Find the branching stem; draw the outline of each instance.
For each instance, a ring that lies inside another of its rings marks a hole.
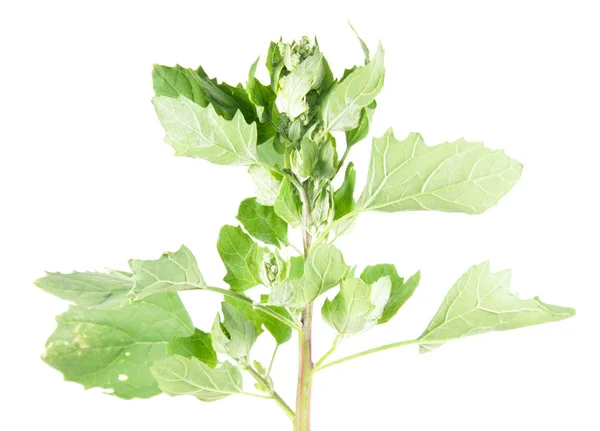
[[[295,416],[294,412],[278,393],[275,390],[271,381],[261,375],[258,371],[248,364],[246,367],[247,371],[254,377],[256,381],[261,383],[266,388],[269,390],[269,396],[260,396],[263,398],[273,399],[277,403],[290,419],[294,420]]]

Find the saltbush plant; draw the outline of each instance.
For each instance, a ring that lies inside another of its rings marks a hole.
[[[42,360],[64,374],[65,379],[90,387],[106,388],[122,399],[146,398],[165,393],[173,396],[188,395],[207,402],[241,394],[273,400],[289,417],[294,431],[310,430],[311,384],[315,373],[349,360],[404,345],[418,344],[422,352],[430,351],[449,341],[484,332],[506,330],[565,319],[576,314],[573,309],[543,303],[539,298],[521,299],[509,292],[510,271],[491,272],[487,261],[470,267],[455,283],[426,328],[413,339],[397,342],[333,360],[331,356],[343,340],[390,321],[419,286],[420,272],[403,278],[392,264],[376,264],[357,271],[334,244],[363,212],[441,211],[480,214],[496,204],[521,177],[522,165],[498,150],[463,139],[427,147],[419,134],[413,133],[399,140],[390,129],[373,141],[367,179],[359,198],[355,201],[355,168],[347,160],[352,148],[367,137],[379,94],[384,84],[384,51],[380,45],[372,56],[366,44],[359,38],[365,57],[364,65],[352,67],[336,80],[316,41],[303,37],[299,42],[271,42],[266,60],[271,83],[265,86],[255,78],[258,60],[250,68],[246,85],[231,86],[208,77],[204,70],[156,65],[153,70],[154,106],[166,133],[165,141],[174,148],[176,156],[193,157],[217,164],[245,167],[256,185],[256,196],[241,201],[237,216],[239,226],[226,225],[221,228],[216,248],[226,269],[223,286],[207,284],[191,251],[185,245],[154,260],[129,260],[129,271],[50,273],[35,282],[40,288],[74,304],[57,318],[58,326],[48,340]],[[296,337],[298,350],[297,389],[295,404],[283,400],[270,374],[279,347]],[[177,292],[194,289],[224,296],[211,328],[196,329]],[[319,316],[337,332],[331,349],[318,359],[312,357],[313,320]],[[252,348],[259,336],[273,337],[275,348],[270,363],[264,364],[252,359]],[[292,244],[289,229],[300,229],[302,244]],[[314,302],[329,291],[318,314]],[[340,157],[340,139],[345,140]]]

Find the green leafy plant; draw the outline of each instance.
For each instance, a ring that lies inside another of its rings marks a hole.
[[[401,341],[333,360],[334,351],[345,339],[391,320],[419,286],[420,272],[404,279],[392,264],[368,265],[359,275],[333,243],[364,212],[438,211],[480,214],[496,204],[518,181],[523,166],[500,151],[464,139],[427,147],[419,133],[397,140],[391,129],[373,141],[368,176],[360,197],[355,201],[355,171],[352,163],[345,164],[351,149],[368,135],[377,97],[384,84],[384,51],[380,45],[372,56],[361,38],[365,64],[348,69],[336,80],[316,42],[305,37],[296,43],[271,42],[266,63],[271,83],[265,86],[255,78],[258,60],[251,66],[246,85],[231,86],[208,77],[204,70],[155,65],[153,72],[156,111],[176,155],[204,159],[216,164],[246,166],[257,189],[256,196],[241,202],[237,216],[240,226],[223,225],[216,246],[227,272],[223,281],[229,287],[218,287],[206,282],[191,251],[185,245],[154,260],[130,260],[129,271],[50,273],[35,282],[40,288],[74,304],[57,318],[58,326],[48,340],[43,360],[64,374],[65,378],[87,387],[102,387],[125,399],[151,397],[161,393],[193,396],[204,402],[239,394],[274,400],[290,418],[296,431],[309,431],[311,386],[315,373],[356,358],[395,347],[417,344],[424,353],[452,340],[484,332],[506,330],[565,319],[576,314],[573,309],[543,303],[539,298],[522,300],[509,291],[510,271],[492,272],[487,262],[473,266],[455,283],[425,330],[413,340]],[[299,340],[299,363],[295,408],[280,396],[270,375],[277,350],[295,336]],[[186,289],[218,293],[225,298],[211,328],[195,328],[177,293]],[[311,339],[315,300],[328,291],[320,316],[337,332],[331,349],[316,361],[312,356]],[[270,333],[275,346],[270,364],[262,364],[252,359],[252,347],[262,333]],[[300,229],[303,248],[295,246],[288,235],[289,229]],[[339,137],[346,135],[343,156],[338,157]],[[334,187],[334,178],[343,172],[340,186]],[[246,380],[256,382],[250,390]]]

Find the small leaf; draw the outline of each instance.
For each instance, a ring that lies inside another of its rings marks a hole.
[[[365,331],[376,325],[381,317],[391,292],[391,282],[389,276],[385,276],[370,284],[365,283],[362,279],[352,278],[344,280],[341,284],[340,291],[331,301],[326,299],[322,309],[322,315],[325,321],[342,335],[354,335]]]
[[[384,65],[384,54],[383,49],[380,44],[371,62],[350,72],[343,80],[333,85],[325,100],[323,108],[323,119],[326,131],[348,131],[356,128],[359,124],[362,109],[371,104],[383,86],[385,70]]]
[[[247,124],[239,110],[231,120],[227,120],[217,114],[211,103],[205,108],[182,96],[176,99],[164,96],[154,97],[153,102],[158,116],[166,132],[165,142],[174,147],[177,156],[184,156],[201,158],[220,165],[249,165],[257,161],[257,132],[255,123]]]
[[[267,68],[269,71],[271,83],[271,88],[274,93],[277,89],[277,86],[281,72],[284,66],[284,62],[277,43],[271,41],[268,51],[266,63]]]
[[[223,323],[217,314],[211,333],[212,337],[212,343],[214,350],[220,353],[226,354],[235,359],[239,359],[248,355],[252,347],[258,336],[255,323],[248,319],[243,312],[230,302],[222,302]]]
[[[280,168],[284,166],[284,155],[278,152],[274,146],[275,142],[275,138],[271,138],[257,147],[258,158],[260,162],[275,167],[280,167]]]
[[[392,284],[390,296],[386,304],[381,317],[377,324],[387,323],[391,318],[395,316],[404,303],[411,297],[419,283],[420,279],[420,272],[416,273],[405,282],[398,274],[394,265],[388,264],[378,264],[380,265],[369,266],[365,268],[360,277],[366,284],[371,284],[384,277],[389,277]]]
[[[352,30],[355,34],[358,39],[364,54],[365,58],[365,65],[369,63],[370,59],[370,53],[369,49],[367,45],[359,35],[355,28],[349,23],[350,26]]]
[[[238,292],[244,291],[259,284],[259,280],[256,266],[258,247],[250,237],[239,227],[226,225],[221,228],[217,244],[217,248],[220,256],[227,270],[224,281],[229,284],[232,290]]]
[[[511,274],[509,270],[491,273],[488,261],[472,266],[466,273],[462,275],[449,292],[427,328],[421,336],[421,352],[425,352],[440,346],[444,342],[491,331],[500,331],[513,329],[566,319],[575,315],[575,309],[547,304],[536,298],[523,300],[509,291],[510,279]]]
[[[212,345],[211,335],[196,328],[194,334],[189,337],[175,337],[167,346],[167,355],[179,355],[188,358],[196,358],[211,368],[215,368],[219,363],[215,352]]]
[[[230,395],[243,392],[243,382],[240,370],[226,361],[220,368],[212,369],[196,358],[187,358],[178,355],[174,355],[156,362],[151,370],[162,391],[171,396],[188,395],[194,396],[202,401],[213,401],[225,398]]]
[[[287,178],[283,178],[279,192],[273,207],[276,214],[293,228],[298,227],[302,221],[302,211],[301,207],[302,205],[296,191],[293,186]]]
[[[167,357],[167,344],[176,337],[187,337],[193,335],[194,329],[191,320],[176,293],[165,293],[155,295],[117,309],[105,310],[71,306],[68,311],[57,317],[57,328],[47,341],[46,350],[42,358],[46,363],[64,374],[66,380],[82,384],[85,388],[98,387],[114,390],[115,395],[123,399],[146,398],[159,394],[160,390],[149,369],[155,361]]]
[[[287,236],[288,228],[287,223],[276,214],[273,206],[266,206],[262,205],[254,198],[248,198],[241,202],[238,212],[237,218],[251,236],[265,243],[277,246],[289,244]]]
[[[346,145],[351,147],[362,140],[368,136],[374,113],[377,105],[375,100],[362,109],[358,125],[356,128],[345,132],[346,134]]]
[[[270,305],[277,305],[288,306],[298,309],[303,309],[311,303],[321,294],[340,283],[348,274],[350,269],[344,262],[342,254],[335,246],[328,244],[323,244],[312,248],[304,264],[304,272],[300,278],[291,274],[289,278],[283,282],[273,287],[269,300]],[[297,269],[290,272],[296,273]]]
[[[346,169],[344,180],[339,189],[334,192],[334,210],[335,208],[334,220],[338,219],[352,211],[355,207],[356,203],[354,199],[354,193],[356,177],[356,172],[353,163],[349,163]]]
[[[167,96],[175,99],[181,95],[191,100],[201,106],[206,107],[209,102],[201,85],[199,78],[193,70],[182,67],[178,65],[171,67],[155,64],[152,71],[153,85],[156,96]]]
[[[419,134],[411,133],[405,141],[396,140],[390,128],[382,138],[374,139],[367,184],[357,205],[360,210],[374,210],[387,212],[421,210],[431,210],[472,214],[479,214],[497,204],[498,200],[508,193],[520,177],[522,169],[521,164],[505,155],[503,151],[485,148],[481,142],[468,142],[462,139],[451,143],[447,142],[433,147],[427,147]]]
[[[46,276],[35,281],[34,284],[43,290],[56,296],[80,306],[99,308],[116,308],[128,303],[128,295],[133,287],[133,282],[130,277],[115,271],[109,274],[94,272],[74,272],[69,274],[53,273],[47,273]]]
[[[166,252],[157,260],[130,260],[129,264],[133,273],[134,287],[133,292],[137,300],[156,293],[171,292],[201,288],[207,286],[198,268],[196,260],[192,253],[186,246],[182,245],[178,251],[174,252]]]
[[[250,102],[256,106],[263,107],[262,111],[268,116],[264,120],[260,114],[259,117],[262,121],[267,121],[274,106],[276,95],[270,87],[262,84],[256,79],[255,74],[259,59],[257,59],[252,65],[249,72],[248,80],[246,89]]]
[[[285,343],[290,340],[293,334],[292,328],[279,320],[258,310],[255,310],[261,318],[264,325],[267,330],[274,338],[277,344],[280,345]],[[270,309],[282,316],[293,321],[292,317],[284,307],[276,306],[266,306]],[[268,301],[268,296],[264,295],[262,298]]]
[[[281,184],[281,178],[276,178],[270,170],[258,164],[254,164],[249,167],[248,173],[249,172],[257,188],[257,197],[256,199],[260,204],[268,206],[273,206],[278,195]]]

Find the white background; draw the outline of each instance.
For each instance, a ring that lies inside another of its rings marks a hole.
[[[381,40],[386,50],[386,81],[372,131],[379,136],[391,125],[399,138],[418,130],[430,146],[463,136],[503,150],[526,165],[522,179],[500,205],[481,216],[435,213],[368,214],[361,217],[351,236],[339,241],[348,262],[359,265],[393,262],[404,276],[422,270],[422,283],[396,319],[346,343],[341,354],[418,336],[453,283],[469,266],[490,258],[493,270],[513,268],[513,289],[525,297],[540,295],[546,302],[577,307],[579,316],[568,321],[509,332],[484,335],[449,344],[430,354],[420,356],[414,346],[370,356],[323,372],[314,384],[314,430],[598,430],[598,412],[598,268],[599,105],[598,2],[366,1],[223,2],[191,1],[8,1],[0,7],[1,144],[0,153],[2,288],[1,311],[2,429],[100,430],[235,429],[274,431],[290,429],[287,418],[267,401],[234,397],[208,405],[186,397],[125,401],[62,380],[62,376],[39,359],[46,338],[54,328],[54,318],[67,304],[36,289],[31,282],[45,271],[98,270],[108,267],[125,269],[128,258],[154,258],[185,243],[196,255],[206,279],[217,285],[225,273],[215,248],[219,227],[234,220],[239,201],[254,193],[245,169],[215,166],[200,160],[173,157],[151,105],[151,64],[204,66],[209,74],[231,83],[244,82],[250,65],[260,53],[264,59],[269,40],[316,35],[336,74],[362,61],[361,49],[345,20],[349,19],[372,48]],[[295,342],[285,346],[275,370],[276,383],[290,403],[294,402]],[[206,292],[183,295],[196,324],[206,330],[217,309],[219,299]],[[351,153],[363,185],[370,143],[364,141]],[[327,348],[333,332],[319,323],[315,342],[317,355]],[[257,358],[268,358],[271,346],[266,337],[257,346]]]

